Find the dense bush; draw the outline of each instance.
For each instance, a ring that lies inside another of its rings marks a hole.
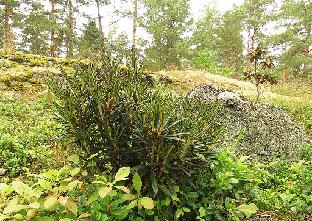
[[[228,77],[233,77],[235,76],[235,72],[233,68],[229,67],[221,66],[218,64],[217,64],[215,56],[208,50],[203,50],[199,52],[193,60],[192,63],[196,70],[204,70],[214,74],[222,75]]]
[[[140,212],[126,211],[122,208],[116,207],[118,215],[126,212],[128,220],[239,220],[250,217],[260,209],[267,209],[275,211],[305,215],[308,214],[310,201],[308,194],[310,187],[309,162],[303,162],[300,170],[291,172],[301,179],[300,183],[291,181],[300,191],[294,192],[290,189],[286,189],[289,180],[293,179],[291,173],[279,170],[274,164],[268,166],[250,162],[244,157],[238,159],[232,154],[226,151],[213,152],[211,146],[217,141],[221,128],[214,120],[215,112],[219,110],[217,106],[209,106],[168,93],[160,85],[152,88],[145,84],[140,75],[125,67],[119,66],[113,63],[109,63],[103,68],[89,66],[77,67],[73,73],[64,73],[51,79],[50,86],[56,98],[57,113],[58,118],[65,126],[69,135],[74,138],[78,146],[83,149],[87,156],[92,158],[100,171],[106,171],[110,164],[113,168],[108,179],[112,179],[118,168],[130,166],[135,171],[139,171],[142,177],[138,183],[141,192],[154,198],[154,209]],[[281,207],[282,197],[275,199],[276,203],[269,205],[267,201],[274,202],[270,199],[272,191],[278,195],[285,196],[290,193],[302,200],[295,207],[285,204]],[[107,220],[107,212],[105,208],[109,205],[107,201],[94,203],[90,209],[92,214],[96,214],[96,220]],[[297,163],[292,163],[289,168],[297,167]],[[272,176],[274,181],[269,182]],[[118,218],[110,216],[113,220]]]
[[[18,176],[24,167],[35,169],[46,167],[52,164],[52,160],[50,160],[53,154],[51,149],[52,143],[61,132],[61,125],[54,121],[51,115],[49,115],[50,110],[46,105],[45,100],[39,98],[32,102],[20,99],[2,96],[0,99],[0,167],[9,177]]]
[[[263,165],[262,168],[263,172],[257,172],[261,181],[259,188],[254,190],[251,195],[254,199],[254,202],[262,208],[266,210],[277,210],[283,213],[288,212],[299,214],[303,217],[312,212],[312,173],[311,175],[312,167],[312,161],[301,161],[288,164],[282,161],[278,161],[267,165]]]
[[[77,67],[75,72],[54,77],[51,82],[51,88],[56,97],[59,117],[67,128],[68,133],[75,137],[77,144],[89,154],[97,154],[97,164],[100,169],[104,168],[104,162],[110,162],[114,170],[126,166],[139,170],[148,183],[152,180],[154,193],[157,193],[157,183],[177,183],[180,178],[191,177],[196,170],[209,167],[210,158],[213,154],[209,147],[216,140],[220,127],[213,123],[213,116],[217,108],[193,102],[187,100],[166,92],[160,88],[151,88],[142,81],[140,73],[136,73],[130,69],[109,62],[102,68],[91,66]],[[147,192],[153,192],[149,188]]]
[[[94,220],[122,220],[132,216],[137,218],[152,215],[153,214],[154,202],[151,198],[142,196],[141,192],[142,182],[140,177],[137,173],[133,176],[132,183],[129,187],[123,185],[123,182],[129,179],[130,171],[130,167],[120,168],[112,180],[108,176],[102,175],[92,178],[93,182],[82,182],[89,174],[79,166],[79,157],[73,156],[69,159],[73,162],[59,170],[52,170],[39,174],[29,174],[27,181],[16,180],[8,184],[4,183],[0,183],[0,220],[41,220],[49,221]]]

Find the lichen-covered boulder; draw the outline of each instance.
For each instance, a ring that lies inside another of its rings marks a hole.
[[[223,135],[220,139],[221,141],[220,145],[234,146],[240,155],[247,155],[254,159],[262,161],[270,161],[280,157],[284,157],[291,160],[298,160],[298,149],[301,145],[311,142],[300,125],[294,119],[294,118],[280,108],[264,104],[255,104],[244,97],[234,92],[210,84],[199,86],[190,91],[187,96],[191,99],[198,99],[208,103],[219,102],[220,111],[218,111],[216,118],[224,127]]]

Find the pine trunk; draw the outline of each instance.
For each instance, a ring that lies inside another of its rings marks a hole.
[[[8,1],[5,1],[4,8],[4,16],[3,33],[3,48],[4,52],[8,53],[12,52],[12,42],[11,29],[9,21],[10,20],[11,10],[10,6]]]
[[[55,53],[56,49],[55,29],[56,20],[55,13],[55,0],[50,0],[51,6],[51,12],[50,17],[51,15],[51,21],[52,25],[50,34],[51,38],[50,52],[50,56],[53,57],[57,56],[56,55]]]
[[[136,41],[137,25],[138,9],[138,0],[134,0],[134,4],[133,21],[133,31],[132,48],[132,64],[135,69],[136,69]]]

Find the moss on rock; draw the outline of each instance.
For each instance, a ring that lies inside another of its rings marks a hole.
[[[192,99],[199,99],[205,102],[210,103],[215,102],[219,103],[221,107],[217,117],[219,122],[224,125],[224,137],[221,138],[221,145],[226,145],[235,146],[236,150],[239,155],[247,155],[255,159],[262,161],[270,161],[280,157],[285,157],[286,159],[295,160],[299,158],[298,151],[299,147],[307,143],[311,142],[301,126],[294,120],[294,118],[282,109],[271,105],[261,104],[256,104],[234,92],[216,86],[211,84],[207,84],[196,87],[187,94]]]

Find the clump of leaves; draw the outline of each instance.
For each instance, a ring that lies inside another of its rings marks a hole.
[[[31,170],[36,170],[39,168],[46,168],[51,164],[55,165],[53,159],[52,144],[51,140],[56,140],[62,130],[61,125],[54,120],[51,109],[46,106],[47,102],[45,97],[39,97],[32,101],[18,97],[14,97],[12,100],[5,96],[0,96],[0,167],[6,176],[12,178],[20,175],[24,167],[26,167]],[[0,172],[0,179],[3,177]]]
[[[86,182],[87,171],[79,166],[79,156],[71,156],[72,164],[66,166],[59,170],[52,170],[39,174],[29,174],[27,181],[16,180],[9,184],[4,183],[0,183],[0,220],[43,220],[50,221],[59,220],[63,221],[82,220],[89,218],[93,220],[105,220],[109,221],[122,220],[126,219],[131,212],[133,216],[139,217],[138,212],[141,214],[153,214],[152,209],[154,209],[154,202],[150,197],[142,196],[141,192],[142,182],[140,176],[136,172],[132,180],[132,185],[126,186],[121,183],[128,180],[131,171],[129,167],[120,168],[115,175],[114,178],[103,175],[98,176],[94,181],[90,183]],[[134,211],[137,207],[138,211]]]
[[[130,68],[122,68],[111,59],[100,68],[93,66],[80,66],[71,74],[64,73],[52,79],[50,86],[57,99],[57,106],[59,118],[67,128],[67,132],[75,138],[77,144],[90,155],[98,154],[97,164],[99,169],[103,169],[103,162],[110,162],[115,172],[117,168],[128,166],[138,169],[144,178],[143,180],[149,185],[153,183],[154,188],[147,188],[146,191],[157,193],[157,183],[177,183],[186,177],[192,177],[192,173],[197,170],[209,167],[210,159],[213,153],[210,149],[211,144],[215,142],[219,133],[219,125],[215,125],[213,116],[217,108],[212,106],[204,105],[199,102],[191,102],[186,99],[164,92],[163,88],[151,88],[141,80],[141,74],[134,71]]]
[[[250,64],[249,66],[245,68],[244,75],[245,79],[250,81],[255,85],[257,90],[256,103],[258,102],[260,96],[263,91],[264,90],[260,87],[267,85],[265,84],[276,84],[277,82],[276,78],[269,73],[270,69],[274,68],[273,57],[267,55],[267,51],[260,46],[257,46],[256,48],[250,51],[248,55]]]

